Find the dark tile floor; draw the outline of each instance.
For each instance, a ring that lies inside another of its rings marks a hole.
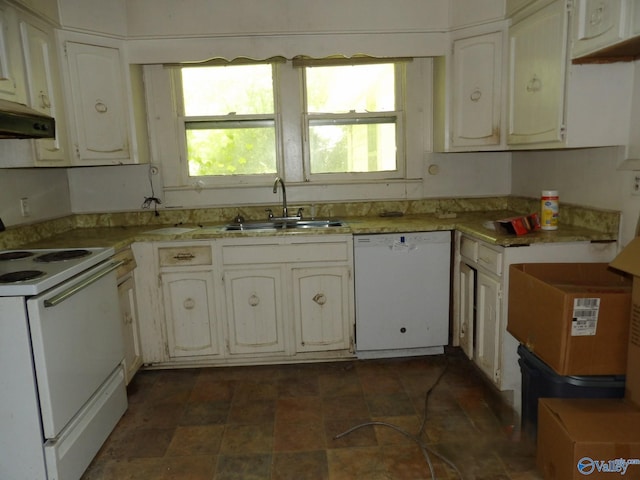
[[[455,470],[433,453],[428,455],[437,479],[536,480],[541,478],[535,468],[535,447],[513,428],[513,415],[496,398],[466,358],[454,349],[445,355],[396,359],[286,365],[141,371],[129,386],[129,408],[85,474],[82,480],[169,479],[199,480],[268,479],[286,480],[325,479],[331,480],[380,479],[416,480],[432,478],[428,461],[413,437],[419,436],[427,451],[440,454],[455,465]],[[336,435],[367,422],[379,422],[386,425],[363,426],[336,440]],[[426,402],[427,406],[426,424],[421,428]],[[437,382],[427,399],[427,391]],[[445,365],[447,370],[438,382]]]

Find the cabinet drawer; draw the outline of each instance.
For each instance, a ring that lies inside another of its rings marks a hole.
[[[210,245],[197,246],[189,245],[191,246],[169,247],[164,247],[158,248],[158,253],[160,266],[202,265],[212,265],[212,253]]]
[[[341,261],[347,261],[349,257],[349,245],[344,242],[326,243],[301,243],[278,245],[231,245],[223,247],[223,261],[224,265],[235,264],[254,264],[277,263],[306,262]]]
[[[122,265],[117,269],[117,278],[121,278],[128,273],[135,269],[137,265],[132,251],[130,248],[126,248],[115,253],[112,260],[119,261],[123,261]]]
[[[489,248],[481,244],[478,247],[478,254],[477,263],[481,266],[494,273],[501,276],[502,268],[502,253]]]
[[[475,262],[476,262],[478,258],[478,242],[466,237],[462,237],[460,241],[460,251],[461,255]]]

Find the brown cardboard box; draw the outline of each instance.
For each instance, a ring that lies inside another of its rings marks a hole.
[[[629,273],[634,276],[633,282],[632,303],[630,319],[626,381],[626,387],[625,398],[640,408],[640,237],[635,237],[610,264],[614,268]]]
[[[567,480],[580,479],[599,480],[616,478],[633,480],[640,479],[640,410],[630,403],[621,399],[568,399],[546,398],[539,401],[539,411],[537,465],[546,480]]]
[[[508,331],[518,340],[560,375],[624,375],[627,368],[627,350],[631,296],[631,280],[628,276],[609,268],[606,263],[542,263],[538,264],[518,264],[510,266]]]

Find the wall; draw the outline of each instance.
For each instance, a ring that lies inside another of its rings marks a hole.
[[[65,169],[1,169],[0,174],[0,217],[7,227],[32,223],[44,220],[62,217],[71,214],[71,205],[69,195],[69,189]],[[20,198],[28,197],[31,213],[29,217],[21,217]]]
[[[640,213],[640,196],[632,194],[632,181],[640,172],[617,170],[624,156],[624,148],[609,147],[603,148],[576,150],[563,150],[532,152],[513,152],[512,157],[512,194],[538,197],[542,189],[559,189],[561,207],[563,201],[592,207],[622,211],[621,243],[625,244],[635,236]]]

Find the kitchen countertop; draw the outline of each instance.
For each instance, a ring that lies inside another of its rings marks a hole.
[[[484,241],[501,246],[517,246],[535,243],[576,242],[590,241],[603,242],[616,241],[616,234],[579,226],[560,224],[556,231],[539,231],[520,236],[501,234],[486,226],[494,220],[517,215],[515,212],[507,210],[493,210],[484,212],[467,212],[447,215],[429,214],[412,214],[396,217],[365,216],[361,217],[339,217],[346,224],[342,227],[336,227],[259,231],[224,231],[222,226],[226,223],[165,225],[105,226],[73,228],[36,241],[21,244],[19,248],[74,248],[113,247],[117,251],[137,241],[175,241],[254,236],[266,236],[336,234],[364,234],[448,230],[457,230]]]

